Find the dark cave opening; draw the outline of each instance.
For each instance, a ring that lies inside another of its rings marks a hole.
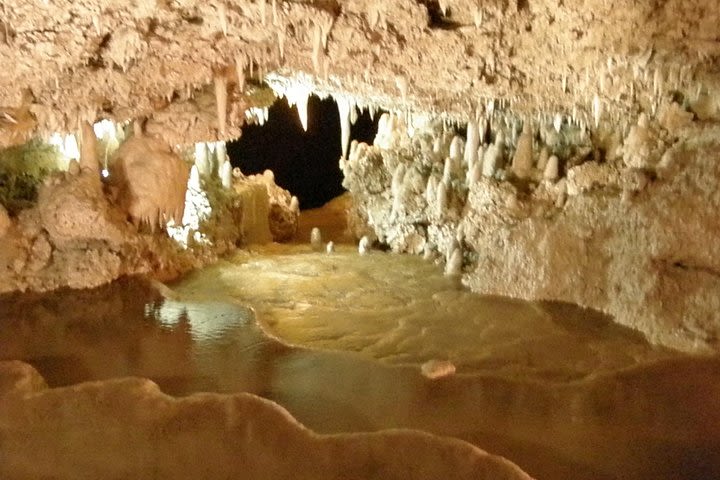
[[[269,168],[274,172],[276,183],[298,197],[302,209],[318,208],[345,191],[342,185],[343,176],[338,163],[341,156],[340,119],[336,102],[331,97],[323,100],[313,95],[308,100],[308,132],[303,131],[296,108],[289,106],[285,98],[277,100],[269,109],[269,118],[264,125],[249,125],[243,128],[242,138],[227,144],[227,151],[233,167],[239,167],[245,175],[258,174]],[[351,129],[351,139],[371,144],[376,134],[380,113],[376,114],[373,120],[367,111],[360,114]]]

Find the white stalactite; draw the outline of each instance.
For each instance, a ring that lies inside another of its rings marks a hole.
[[[312,93],[311,89],[307,86],[300,84],[296,84],[279,93],[286,97],[290,107],[295,106],[297,107],[299,118],[304,131],[307,131],[308,125],[308,104],[309,98]]]
[[[351,102],[347,97],[337,97],[335,102],[337,102],[341,126],[341,145],[343,158],[347,158],[347,156],[350,140],[350,111],[352,107]]]

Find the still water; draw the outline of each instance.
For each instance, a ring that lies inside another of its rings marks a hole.
[[[23,359],[38,369],[52,387],[125,376],[152,378],[167,393],[180,396],[200,391],[253,393],[278,402],[309,428],[322,433],[369,431],[398,427],[413,428],[467,440],[490,452],[505,456],[540,479],[705,479],[720,478],[720,360],[683,355],[650,346],[637,334],[617,326],[601,315],[569,306],[527,303],[473,295],[420,258],[379,253],[360,258],[351,248],[341,248],[333,255],[314,253],[304,246],[273,246],[237,256],[194,274],[165,290],[140,279],[126,279],[95,290],[0,296],[0,359]],[[432,359],[453,361],[458,374],[436,380],[425,379],[419,366]]]

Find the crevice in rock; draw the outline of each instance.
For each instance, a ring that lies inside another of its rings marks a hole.
[[[432,29],[449,30],[455,30],[462,27],[464,25],[450,19],[451,15],[451,10],[449,7],[444,14],[439,2],[432,0],[417,0],[417,2],[425,7],[428,13],[428,27]]]
[[[691,272],[701,273],[715,277],[720,278],[720,271],[714,269],[710,267],[705,266],[693,265],[693,264],[681,261],[675,261],[671,263],[666,261],[665,264],[671,266],[672,268],[679,269],[684,271]]]

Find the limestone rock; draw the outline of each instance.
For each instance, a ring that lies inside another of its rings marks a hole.
[[[117,202],[135,224],[145,224],[152,230],[164,228],[165,224],[172,219],[178,224],[182,221],[185,205],[185,196],[190,170],[189,166],[182,160],[164,143],[154,138],[143,136],[133,136],[120,147],[111,161],[109,181],[116,193]]]
[[[92,174],[82,174],[75,177],[70,177],[65,181],[58,184],[44,185],[40,188],[37,207],[40,214],[40,224],[48,233],[51,243],[57,246],[61,246],[72,242],[105,241],[112,245],[119,245],[125,238],[124,226],[122,220],[113,216],[110,206],[100,189],[99,182]]]

